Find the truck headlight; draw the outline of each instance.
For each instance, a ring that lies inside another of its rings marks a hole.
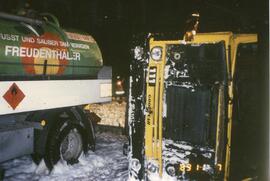
[[[162,57],[162,47],[155,46],[157,47],[153,47],[151,51],[151,58],[156,61],[160,61]]]

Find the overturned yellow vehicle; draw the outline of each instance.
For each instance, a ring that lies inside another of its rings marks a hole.
[[[149,35],[142,43],[135,43],[132,53],[133,57],[131,68],[128,116],[129,136],[129,179],[143,180],[229,180],[230,170],[231,144],[234,98],[234,80],[237,64],[238,49],[244,45],[256,49],[257,34],[234,34],[230,32],[217,32],[215,33],[199,33],[190,41],[161,39],[156,36]]]

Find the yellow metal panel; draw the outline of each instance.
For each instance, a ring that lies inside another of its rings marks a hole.
[[[233,33],[231,32],[220,32],[216,33],[205,33],[197,34],[192,42],[193,43],[205,43],[216,42],[225,41],[226,50],[228,73],[231,73],[230,77],[233,79],[235,71],[236,59],[238,45],[242,43],[253,43],[257,42],[257,34],[239,34],[233,35]],[[233,80],[229,80],[228,85],[229,104],[228,105],[228,115],[227,136],[226,154],[225,169],[225,176],[224,180],[229,180],[230,166],[231,144],[232,119],[233,111],[233,102],[232,104],[233,96]],[[229,53],[229,46],[231,51],[229,55]],[[230,55],[230,64],[228,58]]]
[[[154,87],[150,86],[148,86],[149,83],[147,82],[147,88],[146,95],[147,95],[146,99],[147,111],[145,123],[145,155],[147,158],[151,158],[153,155],[152,140],[153,130],[152,126],[153,126],[154,115],[153,111],[154,107],[154,103],[155,91]],[[149,68],[152,66],[150,65],[149,64],[148,71],[148,76],[149,78]],[[148,78],[146,79],[148,80]]]
[[[151,86],[147,82],[146,95],[146,100],[148,112],[146,117],[145,124],[146,122],[145,129],[145,155],[147,160],[155,160],[159,163],[159,168],[160,177],[162,174],[162,115],[163,101],[164,77],[165,53],[165,46],[164,42],[158,42],[151,39],[150,42],[150,50],[156,46],[162,47],[162,57],[160,61],[155,61],[150,58],[148,70],[148,76],[147,80],[149,80],[149,73],[150,67],[156,67],[156,81],[155,86]]]
[[[257,34],[237,34],[235,35],[231,32],[216,32],[214,33],[200,33],[195,36],[193,41],[189,42],[186,42],[182,40],[174,40],[156,41],[152,38],[150,41],[150,50],[155,46],[159,46],[163,48],[162,60],[158,62],[150,59],[148,69],[153,66],[157,68],[156,81],[156,86],[150,86],[147,83],[146,96],[147,94],[146,101],[148,111],[145,122],[145,151],[146,159],[149,160],[153,159],[158,161],[160,170],[160,175],[162,175],[162,118],[164,79],[164,68],[166,61],[165,53],[166,44],[205,43],[216,43],[221,41],[225,41],[226,53],[226,62],[228,69],[228,73],[232,73],[229,77],[233,78],[235,70],[237,49],[239,44],[244,43],[248,43],[257,42]],[[230,163],[231,136],[232,124],[232,114],[233,106],[232,102],[233,98],[233,81],[228,79],[228,93],[230,101],[228,105],[228,112],[227,139],[226,152],[225,169],[225,173],[224,180],[227,181],[229,177]],[[219,134],[217,129],[217,140],[219,140]],[[229,47],[231,52],[229,53]],[[230,57],[230,63],[228,62]],[[217,145],[220,143],[218,141]]]
[[[233,43],[234,47],[232,48],[232,52],[231,56],[232,64],[231,71],[232,69],[232,77],[234,76],[236,61],[237,49],[239,44],[254,43],[256,43],[258,41],[257,34],[236,34],[235,36],[234,34]]]
[[[230,169],[230,165],[231,145],[231,136],[232,126],[233,106],[233,101],[232,103],[233,97],[233,87],[234,89],[233,80],[235,71],[236,59],[238,45],[242,43],[253,43],[257,42],[257,35],[255,34],[236,34],[238,35],[234,35],[233,38],[229,44],[231,45],[231,65],[230,70],[231,68],[231,74],[232,80],[229,80],[228,91],[230,102],[229,100],[228,111],[228,118],[227,137],[226,155],[225,170],[225,176],[224,180],[226,180],[227,181],[229,179]]]
[[[190,42],[193,43],[212,43],[216,42],[225,41],[225,44],[228,45],[233,34],[231,33],[233,32],[221,32],[217,33],[198,33],[195,37],[194,35],[194,40]]]

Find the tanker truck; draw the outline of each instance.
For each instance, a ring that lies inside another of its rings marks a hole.
[[[0,162],[24,155],[31,154],[35,162],[38,163],[43,160],[48,168],[52,169],[55,163],[61,159],[71,164],[76,163],[80,155],[84,152],[95,149],[95,136],[93,126],[93,121],[99,119],[94,113],[86,114],[84,106],[91,103],[99,103],[111,101],[111,68],[103,66],[103,62],[101,52],[95,40],[88,34],[76,31],[66,30],[61,28],[57,19],[53,15],[44,13],[38,18],[31,18],[12,15],[4,13],[0,13],[0,123]]]

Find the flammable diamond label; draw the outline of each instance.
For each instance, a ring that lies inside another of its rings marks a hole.
[[[16,83],[13,83],[11,86],[3,96],[3,97],[7,102],[13,109],[14,111],[16,108],[21,102],[25,97],[25,95],[22,91],[17,85]]]

